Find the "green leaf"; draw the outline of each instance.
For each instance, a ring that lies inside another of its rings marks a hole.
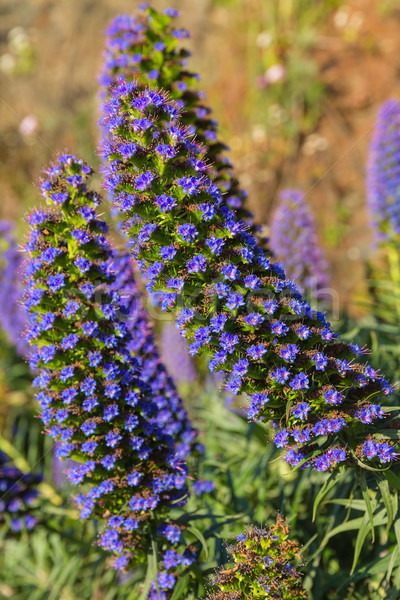
[[[336,499],[328,500],[327,504],[333,504],[342,506],[365,513],[366,509],[366,505],[364,500],[359,499],[345,498],[340,498]]]
[[[315,499],[313,507],[313,513],[312,520],[314,523],[319,504],[329,492],[339,481],[343,476],[345,472],[344,468],[339,468],[338,470],[333,472],[324,484],[318,493]]]
[[[392,499],[390,492],[389,484],[387,479],[378,479],[378,486],[386,509],[387,517],[387,521],[386,532],[388,533],[393,522],[394,516],[394,508],[393,504],[395,500],[397,505],[397,497]]]
[[[179,600],[182,598],[186,597],[186,595],[189,579],[190,578],[189,573],[184,574],[186,575],[181,576],[178,580],[177,584],[175,585],[173,593],[170,599],[171,600]]]
[[[394,523],[394,528],[397,541],[397,545],[395,547],[392,552],[391,557],[387,571],[386,577],[387,579],[387,586],[390,587],[390,580],[392,575],[393,569],[396,563],[396,559],[400,556],[400,519],[396,519]],[[399,578],[399,573],[400,567],[397,572],[396,578]]]
[[[158,557],[157,542],[155,533],[152,529],[151,536],[151,542],[148,549],[147,556],[147,568],[146,577],[143,586],[142,592],[138,600],[145,600],[150,589],[152,580],[153,582],[154,580],[157,586],[157,571]],[[135,590],[134,595],[129,596],[128,600],[136,600],[137,594]]]
[[[25,459],[17,450],[13,444],[12,444],[1,435],[0,436],[0,450],[9,456],[13,461],[16,467],[20,469],[24,473],[29,473],[31,470],[29,465]]]
[[[199,529],[194,526],[189,526],[187,529],[188,532],[192,533],[193,536],[200,541],[205,553],[206,558],[208,558],[208,549],[206,541],[203,535]]]
[[[374,544],[375,538],[374,523],[373,516],[373,512],[370,498],[369,493],[369,489],[367,485],[366,476],[364,471],[358,471],[357,475],[358,479],[366,506],[368,516],[370,524],[372,537],[372,541]],[[353,565],[354,568],[354,562]]]
[[[371,529],[371,525],[370,518],[368,511],[364,516],[361,523],[356,540],[354,553],[353,562],[350,573],[352,574],[358,561],[363,545],[368,534]]]
[[[392,598],[393,600],[397,600],[399,596],[400,588],[400,567],[396,570],[396,574],[392,585]]]
[[[387,586],[391,585],[390,584],[390,579],[392,575],[393,569],[396,563],[396,559],[398,558],[399,554],[399,548],[397,545],[392,552],[390,556],[390,561],[388,566],[386,578],[387,578]]]
[[[326,546],[326,545],[331,538],[339,534],[347,531],[358,530],[361,528],[365,520],[368,515],[364,515],[364,517],[359,517],[346,522],[339,525],[326,534],[326,535],[321,543],[320,548],[321,549]],[[374,526],[377,527],[386,523],[385,513],[384,509],[375,515]],[[369,521],[368,524],[369,527]]]
[[[390,485],[391,486],[399,492],[400,492],[400,480],[398,476],[391,470],[385,471],[385,475]]]

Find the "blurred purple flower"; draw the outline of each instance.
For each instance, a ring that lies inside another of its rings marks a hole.
[[[124,314],[125,325],[131,336],[130,342],[127,347],[135,357],[142,381],[146,382],[149,386],[158,409],[158,415],[152,420],[162,428],[164,433],[172,436],[175,440],[177,454],[182,458],[188,456],[196,444],[196,432],[191,425],[182,401],[171,378],[174,374],[169,368],[165,360],[161,357],[155,341],[151,322],[148,314],[144,306],[144,299],[135,280],[135,266],[128,253],[114,251],[110,263],[110,270],[115,276],[115,281],[110,288],[121,295],[120,304]],[[174,356],[174,348],[169,348],[166,354],[170,360],[176,361],[175,371],[192,381],[196,376],[196,372],[185,348],[183,339],[176,340]],[[175,328],[176,337],[181,338]],[[180,382],[175,378],[175,383]],[[181,352],[177,352],[180,346]]]
[[[390,239],[395,234],[400,233],[400,105],[398,99],[391,99],[382,104],[378,112],[368,156],[366,188],[367,194],[367,203],[370,214],[371,223],[376,232],[378,240]]]
[[[271,224],[270,241],[271,249],[283,263],[287,276],[295,281],[301,291],[308,290],[314,292],[329,286],[329,277],[327,273],[327,264],[322,250],[319,245],[314,218],[308,205],[305,203],[303,193],[297,190],[286,190],[281,193],[280,202],[273,216]]]
[[[38,491],[37,487],[43,478],[38,475],[29,473],[25,474],[13,465],[10,460],[4,453],[0,452],[0,524],[5,521],[5,516],[10,522],[11,531],[18,532],[25,529],[31,530],[36,524],[38,519],[32,513],[32,507],[38,495]]]
[[[188,383],[196,379],[197,375],[196,369],[192,360],[189,354],[187,345],[185,341],[181,336],[173,323],[166,323],[163,328],[161,337],[160,352],[163,363],[165,364],[168,372],[177,386],[183,383]]]
[[[25,341],[22,337],[22,333],[26,325],[26,317],[20,305],[23,293],[23,277],[22,273],[23,267],[23,256],[18,250],[16,241],[12,232],[13,225],[6,221],[0,221],[0,304],[1,308],[0,315],[0,326],[3,330],[11,344],[15,345],[18,353],[24,356],[29,355],[29,349]]]

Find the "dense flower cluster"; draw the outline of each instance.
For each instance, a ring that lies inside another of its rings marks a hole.
[[[26,324],[25,314],[20,307],[23,292],[22,275],[23,265],[22,267],[23,255],[18,250],[16,242],[12,232],[12,226],[9,222],[3,221],[0,224],[0,304],[1,308],[0,315],[0,327],[6,334],[9,340],[16,348],[19,354],[26,357],[28,352],[28,347],[22,335]]]
[[[25,305],[30,315],[30,327],[27,337],[35,347],[29,364],[40,371],[34,383],[40,390],[37,396],[47,433],[57,441],[57,455],[77,461],[67,476],[75,485],[92,484],[76,498],[83,518],[98,516],[105,520],[106,527],[99,539],[100,546],[117,554],[115,566],[122,569],[146,558],[146,543],[158,533],[158,545],[163,561],[163,569],[159,574],[159,589],[168,591],[174,586],[176,565],[189,564],[193,557],[188,552],[178,553],[175,548],[181,546],[182,528],[167,518],[171,507],[185,505],[187,469],[184,458],[192,441],[192,431],[178,401],[174,399],[176,410],[159,411],[151,386],[141,379],[137,361],[132,354],[134,343],[128,327],[123,318],[126,314],[126,300],[121,300],[115,284],[115,257],[106,238],[106,224],[97,217],[95,210],[100,198],[96,193],[86,190],[86,180],[91,173],[90,167],[71,156],[63,155],[47,172],[48,178],[41,182],[41,189],[49,207],[34,211],[29,218],[32,229],[27,248],[31,258],[26,271],[28,288]],[[165,559],[171,551],[175,557],[173,566]],[[180,440],[179,446],[175,447],[174,434]],[[182,420],[176,425],[172,422],[176,417]]]
[[[36,524],[38,520],[33,511],[34,506],[38,493],[38,485],[42,480],[41,476],[29,473],[25,474],[11,464],[9,459],[4,453],[0,452],[0,528],[2,524],[8,524],[12,531],[16,532],[26,529],[31,530]]]
[[[359,454],[361,458],[371,459],[375,457],[379,457],[380,461],[384,463],[392,461],[395,457],[394,447],[386,442],[379,442],[370,437],[359,450]]]
[[[219,590],[208,595],[209,600],[268,600],[298,600],[307,598],[307,594],[302,586],[301,574],[295,570],[294,563],[300,558],[298,544],[290,540],[288,535],[289,529],[282,517],[278,516],[275,524],[266,529],[251,527],[244,533],[239,534],[236,544],[227,547],[234,560],[233,568],[220,569],[211,583]]]
[[[301,292],[307,291],[315,294],[319,290],[329,286],[329,278],[327,272],[327,263],[323,256],[323,252],[318,242],[314,218],[307,204],[301,191],[293,190],[286,190],[281,193],[279,205],[272,218],[270,230],[270,244],[272,252],[282,261],[287,276],[295,281]]]
[[[162,359],[174,381],[178,384],[191,382],[195,380],[197,375],[195,366],[189,354],[186,342],[179,333],[173,323],[168,322],[163,326],[160,345],[160,352]]]
[[[392,238],[394,234],[400,234],[400,105],[398,99],[391,99],[382,104],[378,112],[369,152],[367,170],[367,201],[370,213],[371,222],[377,233],[378,239],[383,240]]]
[[[178,106],[185,109],[182,122],[206,149],[205,157],[212,166],[213,174],[221,188],[225,204],[236,209],[241,219],[245,221],[250,230],[255,231],[251,213],[243,206],[247,195],[240,187],[233,175],[232,168],[225,152],[227,148],[218,138],[217,123],[210,115],[211,109],[205,102],[205,94],[197,89],[199,75],[187,70],[187,58],[191,55],[187,49],[179,48],[180,42],[190,36],[186,29],[175,28],[173,22],[178,15],[178,11],[170,9],[160,12],[144,3],[136,15],[122,15],[113,20],[107,31],[103,71],[100,77],[103,99],[109,96],[113,84],[120,80],[130,81],[135,80],[142,89],[164,89],[176,100]],[[129,142],[120,148],[125,158],[129,159],[133,151],[133,146]],[[109,156],[112,151],[111,146],[105,141],[103,154]],[[160,201],[163,211],[168,212],[170,200],[166,198],[164,202]],[[129,198],[117,206],[124,213],[129,204]],[[159,150],[168,156],[171,150],[166,147]]]
[[[148,281],[147,288],[159,298],[162,310],[176,310],[178,326],[189,341],[191,354],[206,353],[211,357],[210,370],[224,370],[229,376],[226,389],[233,394],[246,392],[252,397],[248,413],[250,420],[272,421],[276,429],[275,444],[286,449],[286,460],[293,465],[301,463],[324,471],[345,462],[352,465],[356,453],[376,425],[386,419],[379,405],[382,394],[390,394],[390,385],[370,367],[356,362],[362,351],[358,346],[341,343],[321,314],[313,311],[300,295],[293,281],[287,279],[281,266],[262,250],[232,209],[222,202],[222,194],[204,160],[203,149],[181,124],[179,107],[162,92],[137,89],[134,82],[123,82],[113,88],[111,97],[103,106],[104,122],[109,135],[105,183],[119,207],[128,200],[123,215],[125,233],[131,238],[131,251]],[[128,142],[133,151],[128,158],[123,151]]]
[[[134,277],[134,263],[128,254],[114,251],[111,261],[110,268],[116,279],[109,288],[119,294],[125,325],[131,336],[128,348],[135,358],[140,375],[140,379],[148,384],[151,390],[153,399],[157,407],[157,424],[164,432],[174,438],[176,447],[176,453],[182,458],[188,457],[194,450],[199,448],[196,444],[196,432],[188,419],[183,403],[165,366],[165,362],[161,360],[155,341],[153,332],[148,315],[143,304],[143,299]]]

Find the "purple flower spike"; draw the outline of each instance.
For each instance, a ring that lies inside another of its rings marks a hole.
[[[159,360],[141,302],[130,295],[135,287],[129,259],[114,252],[104,234],[107,230],[105,223],[96,216],[95,209],[99,202],[98,194],[87,189],[86,181],[92,170],[80,160],[63,156],[49,171],[48,177],[42,185],[43,196],[52,208],[40,211],[40,218],[33,219],[29,243],[28,285],[25,304],[30,317],[29,341],[35,346],[30,364],[40,372],[34,383],[41,389],[37,395],[47,433],[57,441],[57,456],[61,458],[78,458],[68,473],[69,480],[77,486],[86,485],[76,499],[83,519],[95,516],[105,521],[105,528],[99,539],[100,546],[117,554],[115,566],[123,568],[135,564],[137,547],[142,548],[152,528],[154,514],[169,527],[173,527],[167,512],[174,506],[183,506],[187,499],[187,467],[184,460],[192,450],[196,433],[191,427],[181,401]],[[65,203],[55,204],[52,197],[55,189],[66,197]],[[43,252],[47,257],[55,253],[55,260],[42,260]],[[30,267],[39,261],[36,271]],[[135,536],[128,533],[137,528]]]
[[[250,420],[282,423],[283,429],[274,436],[280,448],[290,446],[311,465],[320,470],[336,468],[339,464],[354,465],[347,447],[358,452],[378,419],[382,428],[388,419],[379,410],[379,397],[390,393],[390,385],[368,366],[358,363],[359,352],[355,346],[340,342],[321,313],[314,311],[302,297],[293,281],[286,278],[282,265],[265,253],[234,212],[224,203],[212,169],[207,168],[199,173],[194,166],[203,160],[205,150],[182,127],[178,106],[161,92],[136,88],[127,90],[124,83],[113,88],[112,95],[105,108],[110,147],[115,160],[108,162],[105,175],[106,186],[113,189],[116,206],[126,194],[138,194],[135,182],[141,173],[151,172],[155,177],[145,191],[140,191],[140,215],[135,213],[135,207],[123,214],[123,228],[130,241],[130,247],[142,272],[149,280],[148,289],[155,292],[160,300],[162,310],[178,311],[177,324],[188,341],[192,356],[200,352],[210,355],[210,371],[223,370],[227,376],[227,388],[234,394],[247,393],[252,399],[249,415]],[[126,138],[140,147],[140,157],[128,165],[120,160],[119,145]],[[177,201],[167,219],[158,201],[160,189]],[[136,131],[132,123],[138,118],[151,120],[152,126],[146,137]],[[161,144],[172,146],[176,151],[161,161],[154,149]],[[223,240],[222,253],[215,253],[211,239]],[[196,234],[194,238],[186,235],[189,225]],[[317,440],[319,444],[318,451],[309,456]],[[327,454],[332,447],[345,453]],[[287,410],[288,404],[299,407],[295,412]],[[304,424],[304,431],[299,435],[298,424]],[[340,419],[338,413],[336,404],[340,404]],[[168,255],[162,256],[167,247]]]
[[[370,146],[368,159],[366,184],[367,192],[367,201],[371,222],[379,241],[391,239],[400,232],[400,105],[399,100],[393,98],[382,104],[378,112]]]
[[[4,221],[0,221],[0,327],[5,333],[10,343],[14,345],[20,355],[26,357],[29,353],[29,347],[22,335],[27,323],[26,317],[22,309],[21,304],[24,289],[23,284],[23,254],[18,251],[17,244],[11,231],[12,227],[11,223]],[[34,270],[39,267],[39,262],[36,262],[30,266]],[[37,213],[36,218],[40,218]]]
[[[306,290],[315,294],[320,290],[329,286],[329,278],[327,272],[327,263],[318,241],[315,222],[312,214],[304,199],[302,192],[294,190],[286,190],[281,193],[279,205],[272,218],[270,230],[270,241],[271,249],[283,264],[288,277],[294,280],[302,292]]]
[[[241,189],[232,171],[232,167],[226,156],[227,147],[218,139],[217,122],[210,117],[211,109],[204,104],[204,93],[197,90],[199,75],[188,70],[186,64],[190,51],[179,47],[179,42],[189,36],[185,29],[175,29],[173,21],[179,14],[174,8],[168,8],[161,12],[145,3],[137,17],[133,15],[122,15],[113,20],[107,31],[103,70],[100,77],[102,108],[102,115],[107,118],[108,109],[103,101],[110,98],[113,85],[123,80],[128,87],[133,82],[138,89],[164,89],[185,111],[182,125],[189,128],[190,134],[207,148],[206,156],[201,160],[194,159],[193,166],[197,173],[205,170],[207,162],[213,165],[214,173],[221,187],[224,203],[238,213],[240,219],[244,220],[249,230],[256,232],[251,213],[244,206],[247,196],[246,192]],[[163,161],[174,157],[175,150],[170,143],[159,143],[154,150]],[[132,160],[137,149],[134,143],[121,144],[119,150],[125,163]],[[181,183],[184,189],[189,189],[194,196],[197,190],[193,185],[193,180],[183,177]],[[165,201],[161,198],[160,205],[164,211],[171,211],[176,202],[172,198]],[[103,156],[110,156],[110,148],[106,133],[103,128],[104,139],[103,144]],[[136,122],[137,129],[149,128],[151,124],[149,120],[139,118]],[[144,190],[148,184],[148,178],[141,174],[138,188]],[[118,211],[126,212],[127,200],[118,202]],[[117,126],[119,122],[117,116],[113,121],[113,126]],[[205,209],[205,218],[209,218],[208,212],[212,207]]]

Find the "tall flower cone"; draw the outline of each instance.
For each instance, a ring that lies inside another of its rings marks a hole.
[[[379,240],[389,240],[400,233],[400,103],[398,99],[392,98],[382,104],[378,112],[368,155],[366,188],[367,194],[367,203],[369,210],[371,223]]]
[[[25,315],[21,307],[23,292],[23,255],[19,250],[14,236],[12,232],[12,224],[6,221],[0,221],[0,303],[1,307],[0,316],[0,327],[5,333],[10,343],[15,345],[17,352],[23,356],[27,356],[29,348],[25,341],[23,335],[26,324],[26,320]]]
[[[250,230],[255,233],[257,229],[253,223],[252,216],[245,206],[247,194],[240,186],[234,175],[226,154],[227,146],[218,139],[218,123],[210,116],[211,110],[205,100],[205,94],[198,89],[199,75],[188,70],[187,60],[191,53],[179,45],[190,35],[188,31],[174,26],[174,22],[179,13],[174,9],[169,8],[161,12],[144,3],[135,15],[121,15],[113,20],[106,33],[106,47],[102,72],[100,76],[101,98],[103,102],[110,97],[113,85],[119,80],[131,81],[135,80],[142,89],[162,89],[168,92],[185,111],[182,122],[205,148],[205,156],[212,166],[213,174],[221,188],[225,205],[235,208]],[[107,154],[111,148],[104,137],[104,152]]]
[[[159,547],[162,564],[158,577],[158,588],[169,591],[174,587],[176,567],[191,562],[191,553],[185,550],[181,527],[168,517],[172,507],[183,506],[187,500],[185,449],[176,445],[174,437],[187,426],[185,418],[174,428],[169,420],[178,416],[170,414],[167,426],[149,385],[140,376],[140,369],[132,353],[132,335],[124,321],[124,304],[115,288],[113,252],[105,236],[107,226],[95,214],[100,197],[86,188],[86,181],[92,169],[73,156],[63,155],[48,171],[40,186],[49,208],[34,211],[29,218],[32,229],[27,248],[31,259],[27,267],[28,290],[25,305],[31,320],[28,338],[35,348],[30,361],[31,367],[40,371],[34,383],[41,389],[37,395],[46,432],[58,442],[58,456],[72,458],[77,462],[68,475],[71,482],[79,486],[78,504],[81,508],[81,518],[98,517],[106,524],[98,543],[115,554],[115,566],[122,569],[145,562],[150,539]]]
[[[211,357],[210,370],[224,370],[230,376],[226,387],[232,394],[247,393],[251,399],[248,415],[251,420],[271,421],[276,430],[275,440],[276,446],[286,448],[286,460],[293,465],[300,463],[324,471],[342,464],[353,465],[359,460],[372,461],[378,467],[394,458],[394,446],[375,437],[375,423],[386,420],[380,405],[381,398],[391,392],[391,385],[369,366],[358,363],[361,348],[339,341],[322,314],[314,312],[302,298],[293,281],[287,279],[281,266],[262,250],[232,209],[223,204],[221,191],[204,159],[204,150],[182,124],[179,106],[164,93],[141,89],[133,82],[123,82],[113,88],[112,96],[104,107],[104,123],[109,137],[105,181],[118,207],[123,207],[123,226],[131,241],[131,251],[148,283],[148,289],[157,295],[163,310],[175,311],[182,334],[191,342],[191,354],[206,353]]]
[[[317,298],[319,290],[329,287],[329,277],[327,271],[327,263],[324,257],[323,252],[318,240],[315,221],[310,209],[306,203],[302,192],[298,190],[285,190],[281,193],[279,203],[271,221],[270,236],[271,249],[277,258],[282,262],[287,276],[295,281],[301,293],[307,292]]]

